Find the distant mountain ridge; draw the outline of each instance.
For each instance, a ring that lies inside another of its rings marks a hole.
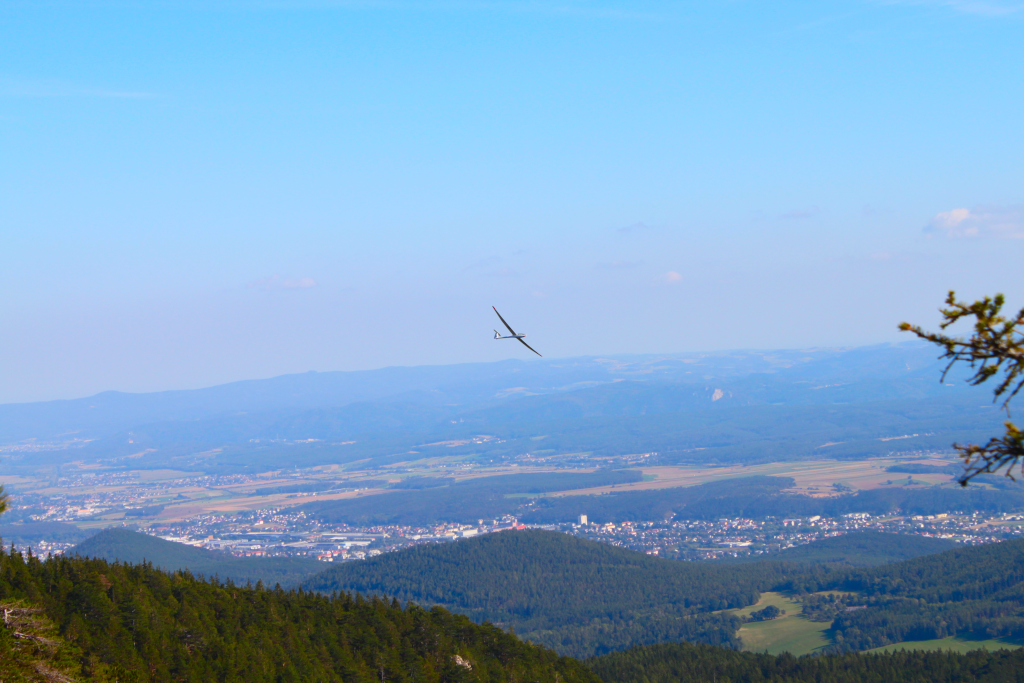
[[[258,380],[246,380],[194,390],[176,390],[138,394],[108,391],[87,398],[0,405],[0,443],[29,438],[49,438],[68,431],[91,430],[90,436],[135,425],[182,420],[193,420],[240,412],[295,411],[336,408],[354,403],[383,400],[431,404],[438,401],[479,402],[505,393],[527,395],[566,392],[620,379],[678,381],[694,370],[709,371],[720,378],[793,369],[795,381],[825,377],[869,369],[869,374],[891,373],[902,363],[908,368],[935,364],[928,348],[911,343],[862,349],[633,356],[606,358],[572,358],[540,362],[509,361],[438,366],[394,367],[363,371],[308,372]],[[842,358],[853,365],[844,369]]]
[[[927,345],[910,343],[857,349],[577,359],[390,369],[357,373],[310,373],[237,383],[193,391],[135,395],[109,393],[73,401],[0,406],[0,443],[35,438],[31,449],[8,448],[2,466],[9,471],[78,460],[116,464],[129,457],[134,468],[161,466],[173,460],[177,468],[200,468],[208,473],[271,469],[284,460],[299,467],[360,461],[372,466],[400,462],[408,453],[433,448],[436,454],[500,461],[534,451],[612,456],[657,451],[660,462],[757,462],[815,457],[869,458],[900,450],[945,450],[955,440],[983,439],[1001,420],[987,393],[950,377],[939,383],[941,365]],[[480,434],[491,435],[490,441],[440,449],[434,444],[465,440]],[[75,448],[39,447],[59,435],[61,440],[80,439]],[[216,449],[215,457],[192,457]]]

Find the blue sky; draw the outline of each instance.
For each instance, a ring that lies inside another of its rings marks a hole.
[[[1007,2],[691,2],[187,2],[6,2],[0,5],[0,314],[0,402],[72,397],[109,389],[140,391],[191,387],[292,372],[524,358],[522,346],[492,340],[493,304],[547,357],[632,353],[864,344],[900,340],[899,321],[937,323],[937,308],[949,287],[971,297],[1002,290],[1020,306],[1024,244],[1024,87],[1024,5]]]

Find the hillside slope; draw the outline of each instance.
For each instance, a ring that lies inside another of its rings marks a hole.
[[[71,554],[133,564],[149,563],[165,571],[188,570],[193,574],[219,578],[241,584],[261,582],[270,587],[278,583],[287,587],[323,569],[323,564],[313,559],[299,558],[239,558],[223,552],[217,552],[168,541],[130,530],[113,528],[102,531],[78,544],[71,550]]]
[[[385,595],[429,605],[436,604],[467,615],[478,622],[489,621],[514,628],[521,636],[574,656],[588,656],[637,644],[681,639],[736,646],[737,618],[708,612],[755,603],[760,591],[785,579],[791,569],[778,563],[739,566],[676,562],[548,531],[501,532],[445,545],[422,546],[332,568],[304,582],[304,588],[324,592],[339,590]]]
[[[0,603],[37,606],[80,655],[74,663],[76,677],[100,681],[262,683],[312,681],[358,683],[409,683],[538,681],[542,682],[589,683],[595,678],[581,663],[528,644],[496,628],[473,624],[467,617],[376,599],[250,588],[204,582],[185,574],[167,574],[146,565],[131,566],[73,557],[40,560],[0,551]]]
[[[74,680],[70,677],[80,674],[81,651],[68,643],[40,608],[23,600],[4,599],[0,598],[0,681],[28,681],[44,683]]]
[[[962,548],[879,567],[840,571],[833,567],[813,570],[786,583],[783,587],[798,593],[829,591],[848,591],[854,594],[843,599],[832,623],[833,650],[866,650],[902,641],[939,639],[951,636],[968,636],[986,638],[1024,639],[1024,539]],[[810,609],[811,601],[805,600],[804,610]]]

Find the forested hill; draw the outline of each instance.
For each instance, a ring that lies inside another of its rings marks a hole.
[[[902,652],[874,655],[855,654],[794,657],[788,654],[778,655],[758,654],[684,643],[667,643],[659,645],[641,647],[593,659],[587,662],[605,683],[702,683],[710,681],[756,683],[775,681],[789,683],[972,683],[976,682],[1017,683],[1024,681],[1024,650],[991,652],[979,650],[965,654],[942,652]]]
[[[772,556],[776,560],[805,563],[819,563],[823,562],[842,563],[858,566],[876,566],[938,553],[959,547],[957,543],[951,540],[906,534],[896,534],[873,531],[860,531],[822,539],[811,543],[786,549]],[[744,558],[744,561],[756,561],[751,558]]]
[[[585,683],[597,680],[581,663],[521,641],[493,626],[473,624],[468,618],[445,611],[344,594],[332,596],[203,582],[185,574],[166,574],[147,565],[110,564],[105,561],[66,557],[45,561],[0,551],[0,606],[33,615],[20,620],[37,622],[36,633],[44,633],[48,623],[58,635],[51,639],[15,637],[19,622],[0,623],[0,673],[15,680],[180,681],[237,683],[320,681],[416,683],[521,681]]]
[[[519,635],[573,656],[588,656],[640,644],[682,639],[736,646],[737,618],[707,612],[745,606],[756,603],[760,592],[787,579],[790,568],[780,564],[734,565],[683,563],[654,557],[558,533],[535,530],[497,533],[445,545],[422,546],[332,568],[304,582],[306,588],[327,593],[337,590],[386,595],[429,605],[441,605],[475,619],[513,627]]]
[[[863,650],[908,640],[927,640],[959,635],[1016,639],[1024,639],[1024,539],[1000,543],[962,548],[879,567],[838,571],[835,567],[810,571],[783,584],[781,588],[803,593],[833,590],[854,592],[843,603],[832,625],[833,650]],[[864,607],[850,611],[846,607]]]
[[[170,571],[187,569],[194,574],[234,581],[240,584],[260,581],[269,586],[279,583],[286,588],[322,570],[323,564],[311,558],[290,558],[236,557],[224,552],[211,551],[165,540],[130,530],[113,528],[102,531],[80,543],[71,550],[72,554],[134,564],[148,562],[158,568]]]

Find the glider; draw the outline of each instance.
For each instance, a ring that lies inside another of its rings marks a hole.
[[[501,321],[509,331],[512,334],[505,336],[500,335],[496,329],[494,339],[516,339],[522,343],[527,348],[542,358],[542,355],[527,344],[524,340],[525,334],[517,334],[500,315],[494,306],[492,306]]]

